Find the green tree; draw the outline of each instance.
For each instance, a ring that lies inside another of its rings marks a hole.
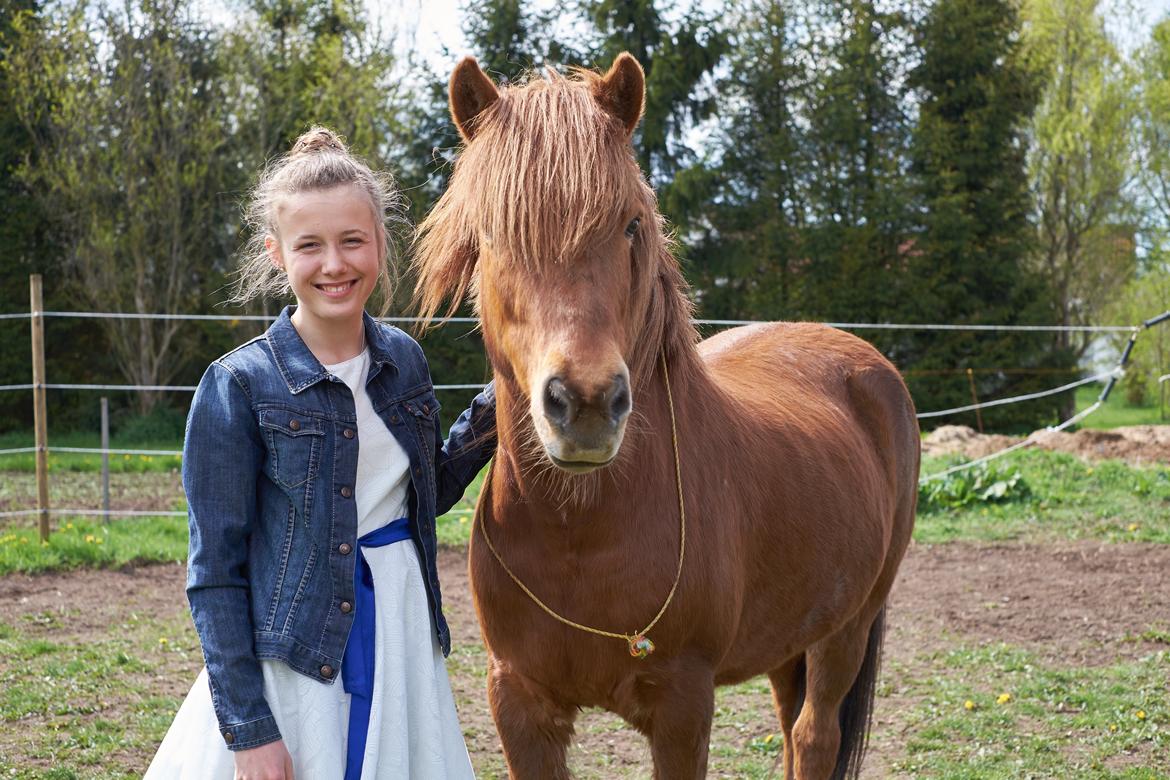
[[[893,4],[880,11],[868,0],[829,0],[815,7],[805,29],[814,31],[806,50],[814,65],[807,112],[808,162],[807,211],[809,223],[804,248],[807,265],[802,274],[802,316],[839,321],[906,321],[906,299],[901,288],[908,250],[907,240],[913,211],[912,194],[906,183],[910,129],[905,113],[905,63],[913,60],[907,11]],[[881,333],[869,334],[887,353],[897,354],[898,339]]]
[[[62,9],[54,20],[39,24],[30,16],[17,17],[6,66],[14,112],[32,138],[34,149],[20,173],[54,219],[65,250],[72,297],[98,311],[185,313],[195,310],[207,289],[208,271],[227,250],[223,213],[226,172],[223,95],[214,38],[192,18],[179,0],[141,0],[120,9],[83,2]],[[176,321],[107,319],[99,321],[113,359],[130,383],[164,385],[178,373],[196,338]],[[136,395],[140,412],[150,411],[160,396],[149,392]]]
[[[1029,175],[1037,223],[1037,264],[1055,295],[1057,322],[1063,326],[1094,323],[1132,273],[1135,261],[1131,203],[1127,191],[1132,177],[1134,110],[1132,75],[1105,28],[1097,0],[1029,0],[1023,4],[1023,46],[1042,76],[1042,92],[1030,128]],[[1063,332],[1056,336],[1057,349],[1072,349],[1079,358],[1089,346],[1089,338]],[[1061,414],[1072,413],[1071,400],[1066,400]]]
[[[691,161],[691,155],[682,138],[686,130],[712,115],[716,105],[713,96],[699,88],[703,79],[711,73],[728,49],[727,37],[713,19],[692,6],[674,26],[663,19],[654,0],[581,0],[581,9],[597,33],[587,45],[586,64],[605,70],[621,51],[628,51],[638,59],[646,72],[646,101],[643,119],[635,135],[635,147],[640,164],[657,188],[664,189],[679,170]]]
[[[982,324],[1047,323],[1052,319],[1052,296],[1028,263],[1033,234],[1027,185],[1024,134],[1039,94],[1035,78],[1023,63],[1018,44],[1019,23],[1012,0],[938,0],[919,27],[918,40],[923,57],[910,78],[920,104],[912,151],[914,181],[922,211],[921,228],[907,257],[913,321]],[[1055,354],[1047,337],[1015,332],[976,333],[943,331],[910,333],[903,343],[903,362],[916,371],[907,378],[917,403],[922,410],[950,408],[970,403],[970,386],[961,369],[972,368],[979,398],[988,399],[1032,391],[1052,382],[1052,372],[1073,369],[1068,353]],[[999,426],[1042,421],[1050,407],[1013,405],[983,412],[983,419]]]
[[[718,81],[721,121],[711,137],[716,143],[718,157],[681,170],[661,197],[665,210],[675,215],[688,250],[691,276],[706,317],[790,319],[799,307],[796,284],[801,263],[801,233],[805,226],[805,139],[800,126],[807,78],[794,38],[793,4],[785,0],[755,0],[739,5],[729,19],[727,74]]]
[[[1128,403],[1137,406],[1144,406],[1157,396],[1162,420],[1167,419],[1167,395],[1169,379],[1161,380],[1170,373],[1170,331],[1163,325],[1140,332],[1120,387]],[[1143,269],[1126,284],[1113,302],[1106,308],[1105,313],[1111,320],[1128,324],[1137,324],[1157,314],[1170,310],[1170,253],[1166,248],[1165,235],[1143,265]],[[1129,335],[1114,334],[1113,339],[1115,348],[1119,351],[1124,350]]]
[[[1170,16],[1154,25],[1150,40],[1139,54],[1139,88],[1141,109],[1138,113],[1140,140],[1140,152],[1143,189],[1153,208],[1155,217],[1163,227],[1170,227]]]

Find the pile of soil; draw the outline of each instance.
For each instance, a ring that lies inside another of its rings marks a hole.
[[[1035,432],[1029,437],[1037,448],[1069,453],[1088,460],[1118,459],[1134,465],[1165,464],[1170,463],[1170,425],[1142,425],[1105,430],[1086,429],[1073,432],[1051,432],[1043,430]],[[923,454],[934,456],[959,453],[971,458],[981,457],[1003,449],[1022,440],[1021,438],[995,434],[980,434],[967,426],[940,426],[923,439]]]

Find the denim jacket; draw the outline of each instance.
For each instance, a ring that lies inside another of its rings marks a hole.
[[[182,479],[188,500],[190,536],[187,593],[205,659],[221,735],[233,751],[254,747],[281,738],[264,696],[260,659],[279,659],[301,673],[330,685],[336,680],[353,619],[357,521],[354,491],[359,447],[354,399],[347,386],[324,369],[301,339],[290,320],[290,306],[265,333],[212,363],[197,388],[187,422]],[[370,363],[366,387],[374,409],[409,457],[411,477],[408,495],[411,536],[418,550],[433,621],[444,655],[450,651],[449,629],[442,613],[436,559],[435,517],[450,509],[495,450],[495,390],[490,383],[453,425],[446,443],[441,440],[437,403],[422,349],[406,333],[363,316]]]

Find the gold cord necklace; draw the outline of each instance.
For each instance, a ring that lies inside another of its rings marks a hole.
[[[661,608],[645,628],[632,634],[628,634],[606,631],[581,624],[565,618],[549,607],[534,594],[512,571],[503,560],[488,535],[486,527],[482,520],[476,523],[492,554],[516,585],[545,612],[562,623],[586,632],[626,641],[631,655],[636,658],[643,659],[653,652],[655,647],[652,641],[646,636],[664,614],[676,592],[681,575],[685,555],[686,527],[677,430],[668,370],[664,354],[661,358],[671,419],[672,437],[680,519],[680,544],[678,564],[673,584]]]

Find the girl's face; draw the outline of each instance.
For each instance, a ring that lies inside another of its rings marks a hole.
[[[285,270],[298,303],[298,320],[318,332],[333,332],[338,326],[360,322],[365,305],[378,281],[381,264],[381,236],[367,195],[355,185],[343,185],[326,190],[301,192],[284,197],[277,208],[278,236],[268,236],[266,245],[275,265]]]

